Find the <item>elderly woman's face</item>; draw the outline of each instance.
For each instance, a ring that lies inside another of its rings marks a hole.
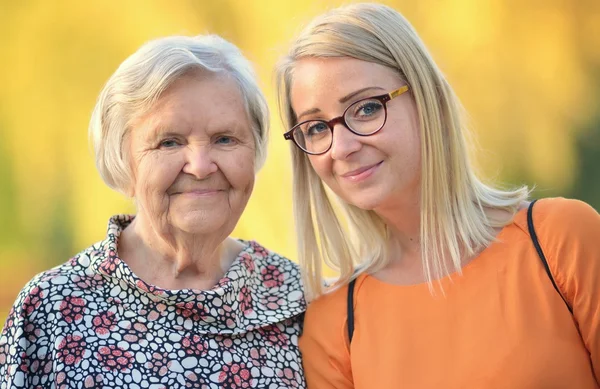
[[[233,229],[245,207],[253,188],[255,147],[250,124],[239,89],[234,81],[225,75],[203,73],[183,76],[172,84],[146,116],[138,120],[131,133],[130,148],[134,180],[133,194],[138,206],[138,213],[142,212],[156,229],[176,229],[190,233],[209,233],[222,230],[227,234]]]

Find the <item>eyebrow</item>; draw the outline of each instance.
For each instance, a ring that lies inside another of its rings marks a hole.
[[[163,122],[157,121],[150,126],[147,130],[147,132],[144,138],[148,142],[153,143],[158,141],[158,139],[182,135],[173,130],[172,125]]]
[[[346,95],[339,99],[339,103],[345,103],[357,96],[369,90],[385,90],[384,88],[373,86],[369,87],[366,87],[352,92]],[[314,114],[320,112],[320,108],[313,108],[303,112],[303,113],[297,116],[297,120],[304,116]]]
[[[166,122],[158,121],[149,129],[144,141],[151,143],[155,143],[165,138],[187,136],[189,135],[185,128],[180,128],[185,131],[179,131],[177,126]],[[251,127],[245,127],[234,121],[226,123],[216,128],[204,128],[205,133],[211,136],[218,134],[219,135],[224,135],[237,137],[241,139],[248,134],[252,135]]]

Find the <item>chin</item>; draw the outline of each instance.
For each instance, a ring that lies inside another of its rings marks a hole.
[[[373,210],[377,208],[381,203],[381,199],[377,197],[371,196],[357,197],[346,200],[346,202],[360,209],[365,210]]]
[[[173,227],[190,234],[208,234],[222,228],[226,221],[222,214],[217,217],[213,217],[217,215],[198,214],[194,212],[174,218]]]

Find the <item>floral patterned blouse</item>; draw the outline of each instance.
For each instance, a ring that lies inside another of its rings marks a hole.
[[[297,265],[254,242],[241,241],[246,245],[219,283],[210,290],[166,290],[150,285],[138,278],[118,256],[118,238],[121,232],[132,220],[133,216],[119,215],[110,219],[107,238],[78,254],[68,262],[34,277],[19,294],[0,336],[0,388],[291,388],[304,388],[305,384],[298,344],[303,314],[306,307]]]

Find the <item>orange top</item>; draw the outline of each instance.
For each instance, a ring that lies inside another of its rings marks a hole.
[[[304,333],[300,341],[308,387],[312,389],[343,388],[448,388],[525,388],[529,389],[568,388],[589,389],[600,388],[600,215],[584,202],[564,199],[539,200],[534,207],[534,223],[537,235],[557,284],[575,311],[572,316],[554,288],[532,243],[527,228],[526,210],[520,211],[512,223],[501,230],[497,240],[463,268],[463,274],[442,279],[445,296],[438,292],[434,297],[426,284],[401,286],[384,283],[367,274],[358,277],[355,290],[355,330],[350,348],[347,333],[347,286],[318,299],[309,306],[305,318]]]

